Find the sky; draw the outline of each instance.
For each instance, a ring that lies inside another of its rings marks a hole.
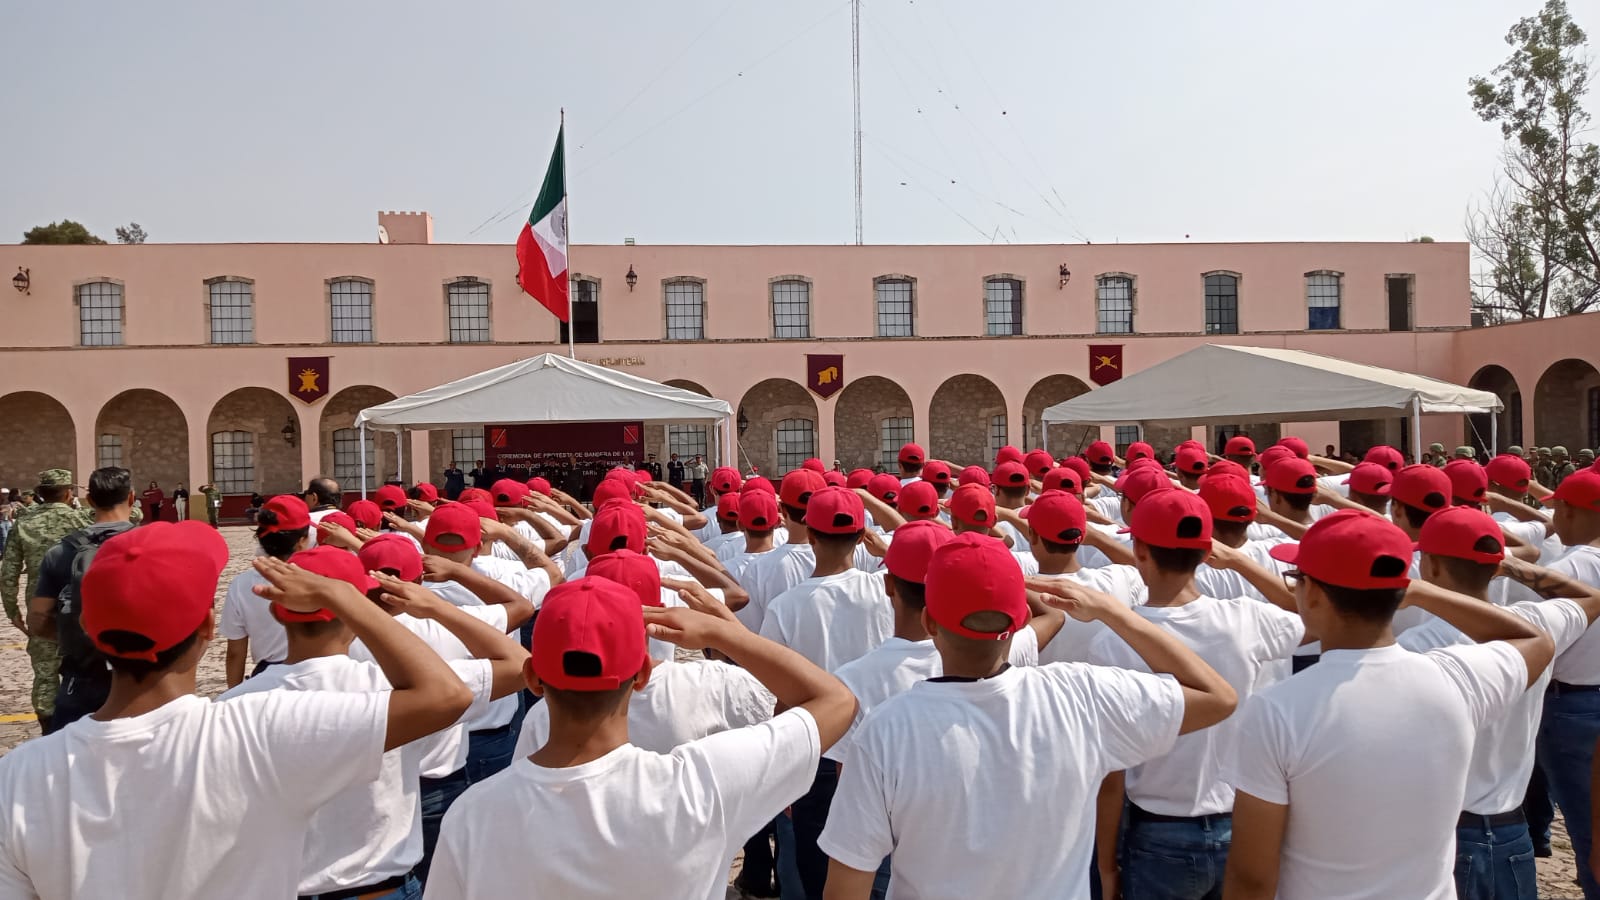
[[[72,3],[7,4],[7,49],[0,57],[0,164],[7,173],[0,240],[15,241],[31,225],[72,217],[109,240],[116,225],[137,220],[156,242],[372,242],[378,209],[429,210],[438,242],[512,243],[543,178],[563,106],[566,110],[571,234],[576,243],[849,244],[854,238],[850,0],[460,0]],[[862,0],[861,28],[866,243],[935,243],[1462,239],[1465,211],[1493,182],[1501,136],[1471,111],[1466,82],[1506,58],[1505,30],[1539,0],[1342,0],[1336,4],[1263,0]],[[1576,3],[1579,24],[1600,33],[1598,8]]]

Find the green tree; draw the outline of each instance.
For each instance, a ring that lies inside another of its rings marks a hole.
[[[83,225],[75,221],[66,219],[46,225],[33,227],[24,233],[22,244],[106,244],[104,240],[94,235]]]
[[[136,222],[130,222],[128,226],[116,226],[115,233],[117,242],[121,244],[144,244],[147,240],[148,236],[145,230]]]
[[[1565,0],[1548,0],[1538,14],[1518,21],[1505,36],[1513,53],[1487,77],[1472,77],[1468,87],[1473,109],[1485,121],[1499,125],[1505,142],[1501,173],[1486,200],[1468,213],[1467,231],[1485,267],[1475,280],[1474,303],[1491,321],[1570,314],[1600,308],[1600,149],[1584,139],[1591,119],[1583,106],[1591,75],[1585,32],[1570,17]]]

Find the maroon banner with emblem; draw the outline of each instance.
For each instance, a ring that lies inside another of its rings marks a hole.
[[[807,354],[807,384],[810,390],[823,399],[828,399],[844,387],[844,370],[843,355],[835,354]]]
[[[1103,386],[1120,379],[1123,375],[1123,345],[1089,345],[1089,378],[1095,383]]]
[[[503,426],[486,426],[485,431],[485,463],[492,469],[539,472],[570,465],[581,469],[602,472],[617,465],[637,465],[643,463],[642,423],[610,423],[531,424]]]
[[[308,404],[314,403],[330,393],[330,358],[326,356],[320,357],[288,357],[288,391],[290,395]]]

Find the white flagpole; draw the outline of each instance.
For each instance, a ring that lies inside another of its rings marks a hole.
[[[563,204],[567,212],[566,232],[567,236],[568,283],[567,287],[569,296],[567,328],[568,332],[569,358],[575,359],[575,317],[573,313],[572,281],[571,276],[572,267],[571,252],[573,245],[570,226],[570,206],[567,195],[565,175],[566,167],[564,133],[564,106],[560,111],[560,133],[562,137],[562,178]]]

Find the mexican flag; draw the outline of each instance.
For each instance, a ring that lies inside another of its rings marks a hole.
[[[570,322],[569,288],[567,254],[567,211],[564,169],[564,125],[559,131],[553,154],[539,194],[528,220],[519,234],[516,251],[519,266],[518,281],[524,291],[548,309],[563,322]]]

